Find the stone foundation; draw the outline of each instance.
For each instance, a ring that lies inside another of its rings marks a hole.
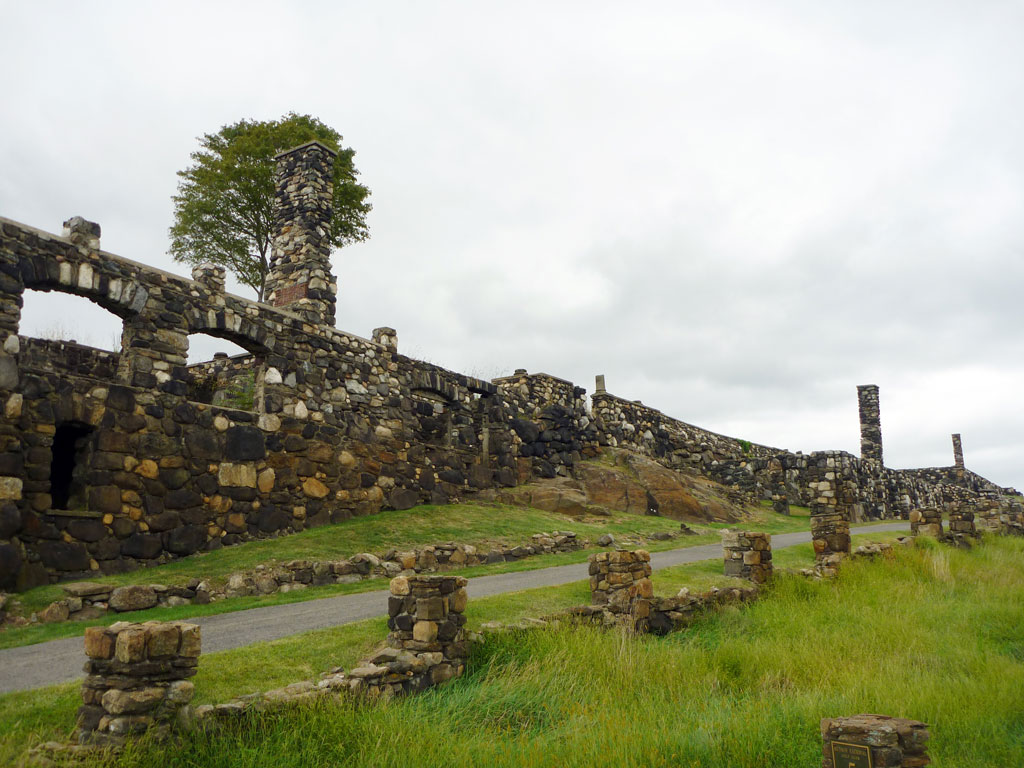
[[[919,768],[931,762],[927,754],[925,745],[930,735],[925,724],[915,720],[867,714],[841,718],[822,719],[821,724],[823,743],[822,768],[847,768],[851,766],[870,766],[874,768]],[[866,752],[870,752],[870,762],[855,760]]]
[[[632,629],[645,630],[650,610],[650,601],[653,596],[653,589],[651,581],[650,553],[644,550],[617,550],[610,552],[602,552],[589,556],[589,567],[592,604],[602,607]]]
[[[926,509],[911,510],[910,514],[911,532],[913,536],[924,535],[939,538],[943,536],[942,514],[940,509],[933,508],[924,508]]]
[[[739,531],[724,531],[722,537],[725,575],[747,579],[758,584],[764,583],[770,579],[773,571],[771,545],[771,535],[761,532]]]
[[[199,626],[182,622],[155,622],[137,623],[119,622],[107,627],[88,627],[85,634],[86,676],[81,691],[84,704],[78,711],[77,733],[80,742],[118,743],[126,736],[140,734],[154,728],[166,730],[180,717],[185,715],[195,687],[187,680],[195,674],[201,649],[201,635]]]
[[[426,575],[392,578],[388,603],[389,633],[386,647],[349,672],[349,686],[352,691],[377,696],[389,696],[420,691],[463,674],[468,656],[469,645],[463,628],[466,620],[463,614],[467,604],[466,579],[462,577],[435,575]]]

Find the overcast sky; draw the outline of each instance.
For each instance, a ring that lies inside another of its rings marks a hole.
[[[246,2],[104,3],[0,0],[3,106],[0,112],[0,214],[55,233],[72,214],[100,222],[105,250],[181,274],[190,272],[166,256],[176,178],[201,135],[243,118],[274,119],[290,111],[313,114],[342,133],[372,194],[371,240],[335,252],[339,328],[365,337],[377,326],[395,326],[403,353],[489,379],[520,367],[562,376],[592,391],[594,374],[606,373],[609,391],[709,429],[792,450],[859,449],[856,384],[880,384],[885,459],[893,467],[950,465],[950,432],[962,432],[968,467],[1001,484],[1024,488],[1024,217],[1024,3],[987,1],[599,2]],[[62,331],[97,346],[109,347],[120,323],[84,299],[37,293],[27,298],[21,331],[34,336]],[[192,349],[207,356],[226,344],[196,342]]]

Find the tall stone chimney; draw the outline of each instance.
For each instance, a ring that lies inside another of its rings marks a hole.
[[[880,421],[879,394],[879,389],[877,385],[859,385],[857,388],[858,392],[861,439],[861,458],[876,460],[881,463],[883,459],[882,448],[882,437]]]
[[[332,175],[336,152],[318,141],[311,141],[277,155],[277,189],[274,203],[275,221],[270,267],[266,281],[264,299],[266,303],[301,314],[308,322],[333,326],[335,322],[337,284],[330,267],[330,228],[333,193]]]
[[[958,469],[962,470],[965,466],[961,439],[961,435],[958,433],[953,433],[952,437],[954,460],[954,466]]]

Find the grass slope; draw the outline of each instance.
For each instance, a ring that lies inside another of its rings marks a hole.
[[[869,711],[916,718],[932,724],[931,756],[943,768],[1001,768],[1024,763],[1024,540],[991,538],[984,547],[965,553],[927,542],[883,560],[851,562],[836,581],[817,583],[794,576],[781,576],[769,594],[755,604],[704,616],[689,630],[662,638],[633,638],[593,629],[566,629],[491,637],[474,655],[468,676],[424,695],[381,704],[335,703],[248,717],[221,734],[192,734],[173,747],[143,743],[118,758],[116,765],[229,766],[569,765],[652,766],[656,765],[811,768],[820,764],[819,719]],[[199,703],[295,681],[337,663],[350,664],[384,635],[383,623],[378,620],[204,657],[196,680]],[[0,738],[0,762],[12,762],[26,744],[67,733],[76,703],[75,686],[0,697],[0,722],[11,732]],[[585,583],[470,602],[470,623],[539,613],[588,599]],[[659,591],[713,579],[705,563],[660,571],[654,578]],[[812,559],[809,545],[785,551],[789,565],[801,566]]]
[[[679,522],[665,518],[620,514],[609,517],[590,517],[581,520],[525,507],[462,504],[446,506],[426,505],[403,511],[388,511],[282,537],[246,543],[177,560],[165,565],[96,579],[108,584],[183,584],[193,577],[222,582],[233,572],[253,569],[257,565],[301,559],[338,559],[367,551],[381,553],[393,548],[410,548],[452,540],[486,547],[496,543],[525,543],[536,532],[568,529],[592,540],[607,532],[619,538],[640,533],[647,536],[657,532],[679,532]],[[0,632],[0,649],[82,635],[86,626],[108,624],[126,618],[135,621],[180,619],[385,588],[384,580],[374,579],[346,585],[333,585],[280,594],[231,599],[202,606],[162,607],[123,616],[109,615],[97,620],[11,628]],[[526,558],[516,562],[459,570],[460,575],[471,576],[533,569],[586,561],[587,551]],[[758,510],[744,526],[776,533],[808,529],[806,518],[781,516],[769,510]],[[17,596],[26,616],[65,596],[59,584],[32,589]],[[652,543],[647,548],[654,550],[707,544],[718,540],[717,526],[703,526],[700,535]]]

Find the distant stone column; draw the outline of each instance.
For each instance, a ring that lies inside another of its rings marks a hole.
[[[848,717],[823,719],[820,726],[823,740],[823,751],[822,768],[849,768],[853,766],[873,766],[877,768],[917,768],[930,764],[926,744],[930,735],[926,724],[915,720],[878,715],[864,714]]]
[[[959,433],[952,434],[952,439],[954,459],[954,466],[961,471],[965,467],[964,460],[961,437]]]
[[[767,582],[771,578],[773,570],[772,562],[771,537],[769,533],[746,531],[723,531],[722,538],[724,565],[724,575],[747,579],[758,584]]]
[[[337,283],[330,266],[330,226],[333,213],[333,166],[337,152],[316,141],[312,141],[281,153],[276,157],[278,178],[274,206],[276,230],[273,239],[271,260],[265,287],[265,302],[298,313],[310,322],[333,326],[335,322]]]
[[[963,538],[978,538],[975,520],[976,514],[975,504],[967,501],[960,501],[949,506],[949,537],[957,544],[964,545]]]
[[[861,458],[875,460],[881,463],[883,459],[882,448],[882,437],[880,420],[879,389],[877,385],[861,385],[857,387],[858,393],[861,436]]]

